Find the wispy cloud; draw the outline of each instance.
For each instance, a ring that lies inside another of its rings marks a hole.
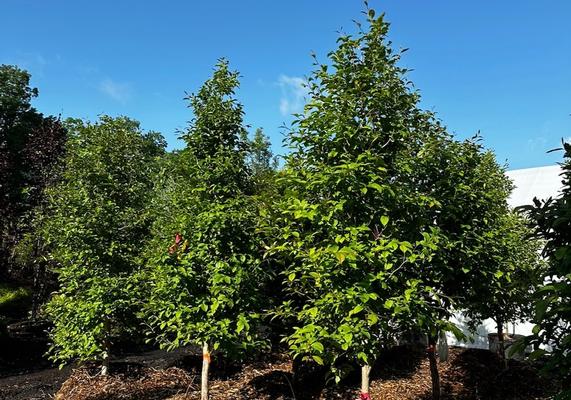
[[[14,55],[10,57],[6,58],[4,57],[0,58],[0,63],[3,64],[16,65],[19,67],[29,71],[32,75],[36,77],[40,77],[44,75],[44,70],[50,63],[42,54],[38,53],[23,52],[19,52]],[[58,62],[61,60],[57,60]]]
[[[131,98],[131,93],[132,93],[130,85],[127,83],[123,83],[114,81],[108,78],[101,80],[99,86],[99,90],[103,93],[107,95],[114,100],[124,104]]]
[[[528,148],[535,151],[536,150],[541,149],[541,150],[545,149],[548,143],[547,138],[543,136],[539,136],[535,137],[529,138],[527,142]]]
[[[281,74],[277,82],[282,92],[279,108],[282,115],[288,115],[302,111],[303,107],[305,103],[305,99],[308,94],[308,92],[305,79],[298,77],[293,77]]]

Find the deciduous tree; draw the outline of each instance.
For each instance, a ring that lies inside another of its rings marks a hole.
[[[534,335],[531,339],[531,343],[535,345],[537,350],[534,356],[540,355],[545,352],[538,347],[542,344],[550,346],[553,351],[548,355],[548,368],[559,373],[567,382],[571,377],[571,224],[571,144],[563,142],[564,158],[562,165],[562,189],[559,197],[542,200],[534,199],[534,204],[522,208],[535,224],[535,229],[538,236],[546,241],[543,253],[547,260],[547,266],[543,275],[543,283],[537,292],[535,306],[534,321],[536,325],[533,330]],[[571,389],[560,398],[571,395]]]
[[[386,38],[388,24],[368,10],[368,28],[353,36],[343,36],[338,39],[339,47],[329,54],[330,64],[316,64],[316,69],[307,82],[309,98],[303,114],[298,116],[288,137],[293,152],[288,156],[281,180],[285,193],[268,220],[269,229],[274,229],[274,242],[269,245],[269,254],[282,260],[285,269],[281,271],[284,301],[275,314],[291,321],[292,330],[285,339],[294,356],[330,365],[339,378],[339,359],[360,363],[362,370],[362,398],[368,398],[369,373],[379,350],[392,344],[397,335],[414,325],[417,311],[426,291],[430,291],[417,276],[416,269],[429,262],[437,247],[439,238],[438,227],[422,225],[414,218],[422,209],[438,205],[430,193],[419,193],[410,183],[410,171],[426,137],[441,134],[431,115],[418,108],[419,97],[404,76],[406,70],[397,65],[401,54],[392,50]]]
[[[221,60],[212,75],[197,92],[188,97],[194,116],[189,127],[181,136],[187,145],[172,161],[171,177],[166,175],[157,195],[161,214],[154,228],[155,234],[149,271],[151,285],[146,310],[151,337],[161,345],[169,349],[187,345],[199,345],[203,350],[202,399],[208,399],[208,374],[211,352],[218,351],[230,356],[242,356],[245,351],[262,346],[265,342],[259,335],[258,325],[263,296],[264,277],[257,226],[257,207],[255,202],[251,174],[246,161],[249,149],[246,130],[242,122],[243,110],[233,95],[238,85],[238,73],[230,70],[226,61]]]
[[[55,263],[60,288],[47,305],[47,312],[53,321],[51,357],[63,363],[74,359],[103,361],[102,373],[107,373],[112,341],[115,336],[136,327],[135,316],[139,306],[133,295],[133,278],[141,266],[140,255],[148,236],[150,220],[146,207],[152,187],[152,177],[157,156],[163,152],[162,143],[155,134],[143,134],[137,122],[122,117],[114,118],[103,116],[96,124],[75,120],[68,121],[69,139],[64,169],[60,181],[46,190],[48,204],[36,217],[34,234],[42,237],[51,258]]]

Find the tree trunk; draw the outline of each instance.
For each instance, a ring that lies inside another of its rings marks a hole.
[[[436,356],[436,350],[437,336],[428,335],[428,345],[427,352],[430,366],[430,370],[432,383],[432,400],[440,400],[441,390],[440,385],[440,381],[437,363]]]
[[[370,383],[369,379],[370,375],[371,367],[369,364],[366,364],[361,367],[361,392],[360,399],[363,400],[371,400],[371,398],[369,392]]]
[[[208,372],[211,359],[208,345],[205,341],[203,344],[203,360],[201,380],[201,400],[208,400],[209,396],[208,389]]]
[[[103,358],[102,362],[101,375],[104,376],[108,375],[109,371],[110,359],[109,361],[110,355],[110,338],[109,340],[110,332],[110,323],[107,318],[104,322],[104,340],[103,345],[104,351]]]
[[[503,368],[507,368],[507,361],[505,355],[505,342],[503,322],[499,317],[497,320],[498,348],[500,361],[503,367]]]

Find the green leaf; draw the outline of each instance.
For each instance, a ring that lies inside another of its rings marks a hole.
[[[382,192],[383,191],[383,187],[379,184],[374,182],[373,183],[369,183],[368,186],[370,188],[377,190],[378,192]]]
[[[319,352],[323,352],[324,350],[324,346],[319,342],[313,342],[312,344],[312,348],[317,351]]]

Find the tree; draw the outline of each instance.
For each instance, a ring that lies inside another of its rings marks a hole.
[[[29,86],[30,77],[29,73],[15,66],[7,65],[0,65],[0,131],[4,134],[20,120],[25,113],[31,110],[30,101],[38,95],[38,90]],[[5,146],[6,137],[2,137]]]
[[[288,135],[292,153],[288,156],[281,180],[285,193],[268,219],[268,229],[273,231],[274,241],[269,244],[269,254],[281,260],[284,267],[281,271],[284,301],[275,314],[291,321],[292,330],[285,339],[295,358],[314,359],[317,363],[331,365],[338,378],[341,373],[337,362],[342,359],[360,363],[362,375],[362,398],[368,398],[369,373],[379,349],[389,346],[398,334],[412,325],[416,319],[415,311],[427,290],[415,270],[430,261],[438,245],[439,235],[437,227],[421,225],[414,218],[422,209],[437,205],[430,193],[418,193],[409,180],[415,158],[427,137],[441,134],[430,114],[418,109],[419,97],[404,77],[406,71],[397,65],[400,55],[392,50],[386,39],[388,24],[368,10],[368,28],[355,36],[342,36],[338,39],[339,47],[329,54],[330,65],[316,63],[316,70],[308,79],[309,102]]]
[[[446,330],[461,336],[461,332],[448,320],[454,310],[465,304],[466,294],[476,282],[497,272],[494,265],[481,265],[485,252],[479,240],[506,214],[510,183],[492,153],[483,150],[478,140],[456,141],[432,114],[418,108],[419,96],[405,76],[406,70],[398,66],[401,52],[395,53],[387,40],[388,24],[368,10],[368,27],[354,36],[343,36],[338,39],[339,47],[329,54],[330,64],[315,63],[317,69],[308,79],[309,100],[303,114],[298,115],[288,139],[294,151],[286,160],[282,185],[285,189],[284,198],[269,219],[268,227],[275,223],[274,242],[270,244],[270,254],[282,260],[285,300],[276,313],[291,320],[295,330],[285,339],[296,357],[314,357],[315,361],[332,364],[340,357],[356,358],[362,366],[363,397],[367,396],[370,365],[378,351],[402,330],[414,327],[422,329],[430,339],[428,353],[433,381],[433,398],[438,399],[441,393],[434,348],[440,332]]]
[[[556,372],[566,379],[571,377],[571,299],[571,145],[563,142],[564,160],[562,164],[562,189],[559,197],[542,200],[534,199],[534,204],[522,208],[534,223],[536,234],[546,242],[542,253],[547,260],[547,266],[542,277],[543,283],[536,293],[534,320],[536,324],[533,330],[534,334],[530,341],[537,349],[533,357],[546,353],[538,347],[541,343],[550,346],[552,351],[548,356],[547,368]]]
[[[246,351],[265,345],[257,329],[263,297],[264,274],[257,233],[257,206],[254,200],[251,173],[246,162],[249,146],[245,128],[242,123],[243,109],[233,96],[238,84],[238,73],[229,70],[228,63],[223,59],[217,65],[212,78],[206,81],[197,93],[188,97],[195,116],[182,137],[187,146],[173,159],[172,176],[165,177],[157,196],[161,212],[154,229],[155,239],[151,250],[149,299],[146,305],[146,313],[151,335],[161,346],[170,349],[187,345],[197,345],[203,348],[202,399],[208,399],[208,371],[212,351],[219,351],[229,356],[238,357]]]
[[[532,232],[527,225],[528,221],[514,212],[510,212],[500,220],[496,229],[486,232],[479,243],[480,249],[476,249],[480,259],[488,265],[493,265],[494,275],[475,283],[474,290],[470,291],[471,296],[463,304],[465,314],[472,319],[474,326],[489,317],[496,322],[499,344],[499,356],[505,362],[504,328],[508,321],[531,320],[533,315],[533,298],[540,284],[544,268],[544,264],[540,256],[542,241],[532,237]]]
[[[248,166],[251,172],[255,193],[262,193],[270,191],[273,186],[278,164],[277,156],[276,158],[271,149],[271,144],[269,138],[264,133],[262,129],[258,128],[255,132],[253,139],[250,142],[250,148],[248,156]]]
[[[36,217],[34,235],[42,237],[50,257],[55,262],[60,289],[47,304],[47,313],[55,325],[50,333],[53,343],[50,351],[52,359],[63,362],[75,359],[84,360],[102,360],[102,374],[107,374],[113,337],[135,327],[138,305],[132,291],[134,273],[141,268],[140,254],[149,233],[150,216],[146,208],[157,158],[163,151],[162,142],[157,134],[143,134],[137,122],[123,117],[115,118],[104,116],[96,124],[70,119],[66,124],[69,134],[68,148],[61,180],[46,190],[48,204]]]
[[[0,263],[6,270],[0,271],[0,275],[8,275],[13,278],[16,272],[25,281],[37,281],[40,277],[37,270],[30,274],[27,269],[15,271],[14,260],[15,246],[28,229],[29,220],[28,214],[43,201],[43,189],[57,178],[58,164],[65,150],[66,132],[58,119],[44,116],[31,107],[31,100],[38,95],[38,90],[30,87],[30,74],[14,66],[0,65],[0,72]],[[36,296],[41,290],[34,283]]]
[[[462,333],[448,321],[453,312],[464,309],[472,301],[477,302],[481,290],[487,291],[499,272],[499,264],[490,262],[488,249],[489,237],[498,228],[509,212],[507,201],[512,186],[503,169],[496,161],[493,153],[483,149],[478,136],[466,141],[455,141],[448,133],[427,138],[415,159],[414,167],[410,169],[409,183],[420,193],[430,194],[436,201],[436,207],[424,207],[414,218],[419,226],[433,226],[439,228],[440,244],[430,263],[418,270],[418,277],[428,289],[425,293],[424,301],[417,312],[419,325],[427,334],[429,343],[428,350],[433,386],[433,398],[438,399],[440,395],[439,377],[435,353],[437,340],[443,330],[452,331],[457,337],[462,338]]]

